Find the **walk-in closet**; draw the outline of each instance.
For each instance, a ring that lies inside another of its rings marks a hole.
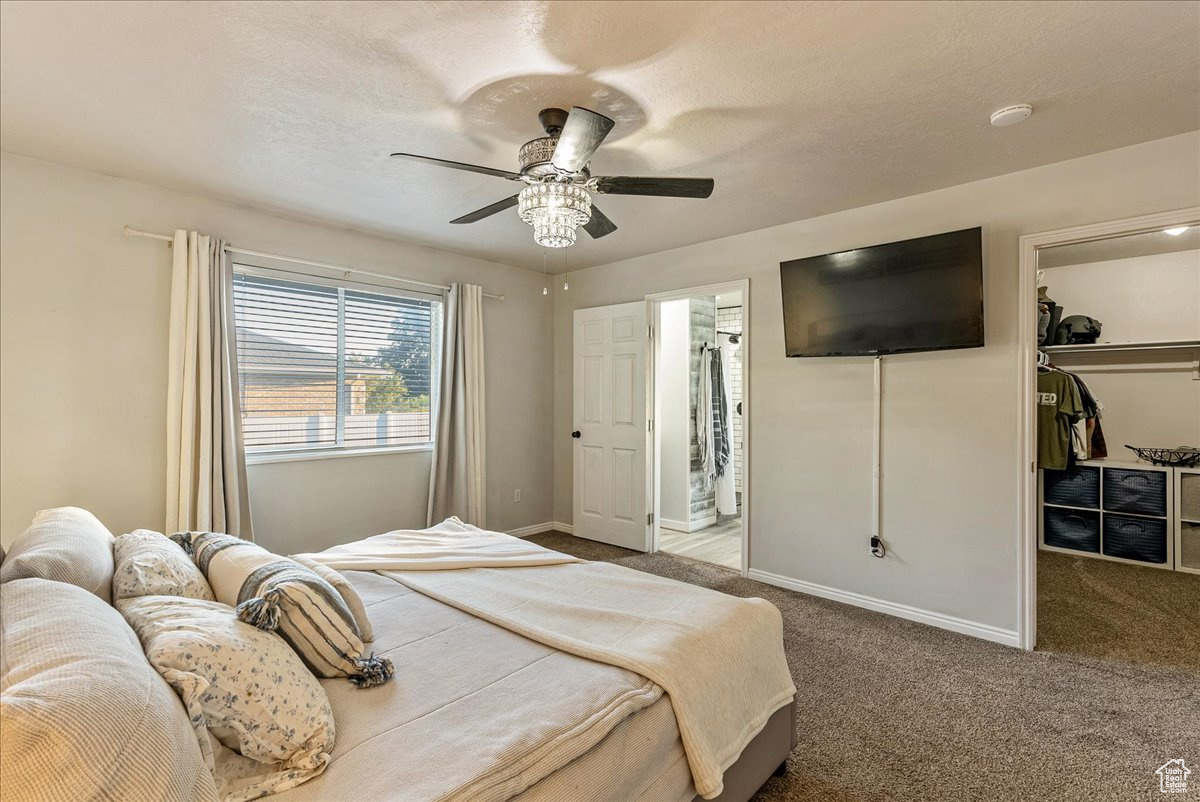
[[[1200,447],[1200,226],[1189,225],[1040,249],[1037,256],[1037,382],[1033,400],[1037,431],[1036,465],[1038,469],[1037,648],[1050,651],[1115,656],[1135,662],[1180,663],[1200,660]]]

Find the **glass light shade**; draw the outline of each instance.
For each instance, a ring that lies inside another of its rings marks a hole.
[[[518,195],[518,212],[522,220],[533,227],[535,242],[544,247],[568,247],[576,241],[576,228],[587,223],[591,215],[591,196],[582,186],[555,182],[528,185]]]

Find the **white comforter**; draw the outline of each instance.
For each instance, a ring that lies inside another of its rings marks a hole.
[[[697,791],[707,799],[721,794],[723,774],[765,724],[769,716],[792,699],[795,692],[782,647],[782,620],[777,608],[762,599],[743,599],[606,563],[585,562],[506,535],[482,531],[451,519],[430,530],[393,532],[307,556],[337,569],[379,571],[415,590],[536,641],[585,658],[634,671],[660,685],[670,697]]]
[[[549,565],[582,561],[575,557],[547,549],[521,539],[477,528],[452,517],[434,527],[424,530],[398,530],[370,537],[360,541],[332,547],[320,553],[299,555],[325,564],[337,570],[434,571],[483,567],[505,567]]]

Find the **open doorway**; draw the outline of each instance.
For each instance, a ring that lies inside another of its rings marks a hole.
[[[1117,658],[1125,662],[1195,665],[1200,589],[1200,472],[1188,447],[1200,445],[1200,208],[1023,237],[1021,258],[1023,371],[1022,406],[1024,458],[1021,646],[1075,656]],[[1188,633],[1172,640],[1157,637],[1166,630]]]
[[[654,347],[652,388],[654,413],[653,548],[743,572],[747,561],[746,534],[746,369],[747,339],[745,286],[740,283],[701,288],[651,298],[654,327]]]

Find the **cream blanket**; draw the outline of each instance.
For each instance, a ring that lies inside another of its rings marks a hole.
[[[582,562],[578,558],[550,550],[518,538],[477,528],[452,517],[427,530],[398,530],[370,537],[360,541],[332,547],[320,553],[293,555],[322,563],[337,570],[357,570],[432,571],[484,567],[553,565],[570,562]]]
[[[427,531],[390,533],[307,556],[338,569],[379,571],[413,589],[538,642],[586,658],[634,671],[662,686],[671,699],[696,789],[705,799],[722,792],[724,770],[733,763],[774,712],[792,699],[795,691],[783,651],[781,615],[774,606],[762,599],[745,599],[610,564],[581,561],[505,535],[485,532],[452,519]],[[389,563],[390,548],[395,548],[396,561]]]

